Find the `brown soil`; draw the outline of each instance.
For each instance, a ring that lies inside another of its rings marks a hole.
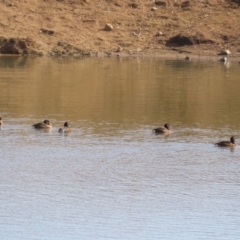
[[[77,54],[96,55],[102,53],[106,55],[117,54],[150,54],[177,53],[181,52],[188,55],[211,56],[217,56],[223,48],[230,50],[233,57],[240,57],[240,0],[154,0],[41,0],[0,0],[0,54],[33,54],[48,55]]]

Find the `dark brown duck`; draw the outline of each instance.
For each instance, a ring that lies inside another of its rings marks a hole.
[[[39,123],[33,125],[34,128],[39,129],[47,129],[52,128],[52,126],[49,120],[44,120],[43,122]]]
[[[152,130],[156,133],[168,134],[172,131],[170,131],[170,127],[168,123],[166,123],[166,125],[165,123],[163,127],[159,127]]]
[[[230,139],[230,141],[223,141],[216,143],[217,146],[222,147],[235,147],[236,145],[235,139],[233,135]]]
[[[67,133],[71,132],[71,129],[68,122],[65,122],[63,128],[61,128],[57,131],[60,133]]]

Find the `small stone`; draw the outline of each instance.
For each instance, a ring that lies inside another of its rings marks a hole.
[[[105,31],[112,31],[114,29],[112,25],[110,24],[106,24],[104,28]]]
[[[157,9],[157,7],[153,7],[152,6],[151,11],[156,11]]]
[[[155,34],[156,37],[163,36],[163,33],[160,31]]]

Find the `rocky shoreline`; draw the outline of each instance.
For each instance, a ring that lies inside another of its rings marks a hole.
[[[12,38],[8,39],[4,38],[0,38],[0,56],[37,56],[60,57],[121,57],[152,57],[172,59],[189,60],[205,60],[220,61],[225,62],[224,57],[226,55],[226,61],[231,58],[231,61],[240,61],[240,51],[238,51],[233,54],[227,49],[218,51],[218,52],[214,50],[210,51],[209,50],[205,51],[200,48],[189,47],[184,46],[180,47],[163,48],[159,49],[144,51],[138,49],[130,51],[118,50],[111,52],[85,51],[69,44],[59,42],[57,46],[49,53],[45,54],[41,51],[41,47],[37,43],[32,40],[28,38]]]
[[[154,56],[171,56],[180,57],[188,55],[195,57],[208,57],[217,58],[223,54],[222,50],[228,50],[232,53],[227,55],[234,59],[240,58],[240,52],[239,21],[240,17],[239,8],[240,2],[227,0],[209,0],[201,1],[179,0],[172,1],[168,0],[146,2],[142,0],[129,1],[107,0],[100,1],[82,0],[77,1],[63,0],[53,0],[41,3],[37,1],[31,2],[20,2],[14,0],[10,3],[6,1],[0,3],[0,33],[4,33],[0,38],[0,55],[60,56]]]

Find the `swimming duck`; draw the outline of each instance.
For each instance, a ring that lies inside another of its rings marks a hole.
[[[216,143],[217,146],[222,147],[235,147],[236,145],[234,136],[233,135],[230,139],[230,141],[223,141]]]
[[[4,124],[3,123],[1,116],[0,117],[0,126]]]
[[[34,128],[39,129],[47,129],[52,128],[52,126],[49,120],[45,120],[41,123],[38,123],[33,125]]]
[[[61,128],[57,131],[60,133],[67,133],[71,132],[71,128],[69,126],[68,122],[65,122],[63,128]]]
[[[169,134],[170,132],[170,127],[168,123],[164,124],[164,127],[159,127],[152,130],[156,132],[154,133],[160,133]]]

